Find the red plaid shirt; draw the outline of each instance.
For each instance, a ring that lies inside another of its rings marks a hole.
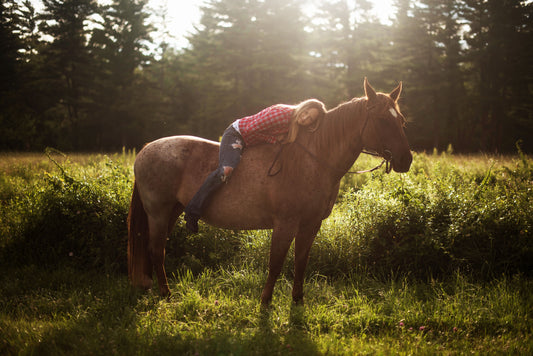
[[[247,146],[249,146],[261,143],[276,143],[278,135],[287,133],[288,131],[290,121],[294,108],[290,106],[278,104],[267,108],[254,115],[242,118],[238,120],[238,125],[239,131],[243,138]]]

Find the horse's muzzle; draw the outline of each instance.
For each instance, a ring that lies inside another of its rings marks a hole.
[[[397,155],[393,156],[391,161],[393,170],[398,173],[404,173],[409,171],[413,158],[412,154],[409,150],[407,154],[401,155]]]

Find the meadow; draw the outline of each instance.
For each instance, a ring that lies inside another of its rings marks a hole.
[[[514,156],[458,155],[448,152],[416,153],[409,174],[385,174],[381,171],[344,177],[333,214],[325,220],[312,248],[305,287],[305,305],[293,305],[290,298],[293,260],[290,252],[269,309],[259,307],[259,296],[266,278],[270,231],[227,231],[202,225],[200,234],[188,235],[181,217],[167,243],[166,265],[172,296],[162,300],[154,290],[144,293],[129,288],[126,264],[126,221],[133,179],[132,168],[135,152],[66,155],[50,149],[44,154],[0,154],[0,334],[0,354],[181,354],[186,355],[341,354],[533,354],[533,160],[519,150]],[[372,157],[361,157],[356,163],[356,169],[371,168],[378,162]]]

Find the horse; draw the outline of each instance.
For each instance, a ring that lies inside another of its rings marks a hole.
[[[239,165],[226,184],[212,195],[200,218],[205,222],[216,227],[237,230],[272,229],[268,276],[261,295],[261,304],[268,306],[271,302],[274,287],[291,244],[295,241],[295,260],[292,296],[295,303],[303,302],[303,281],[311,247],[323,220],[330,215],[338,194],[341,179],[348,171],[364,149],[373,151],[385,159],[395,172],[408,172],[412,161],[412,154],[404,130],[406,121],[399,108],[398,101],[402,88],[402,82],[389,94],[377,93],[365,78],[364,83],[365,97],[355,98],[328,111],[317,130],[310,132],[301,129],[295,142],[287,145],[271,144],[253,146],[244,151]],[[219,143],[193,136],[173,136],[159,139],[147,144],[137,155],[134,165],[135,178],[128,219],[128,273],[132,286],[150,290],[154,269],[162,297],[170,295],[164,264],[166,239],[186,206],[209,173],[217,168]]]

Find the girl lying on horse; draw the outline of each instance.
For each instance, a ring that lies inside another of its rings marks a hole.
[[[208,176],[199,190],[188,204],[185,210],[186,227],[193,232],[198,232],[198,221],[202,214],[202,208],[212,193],[219,188],[221,184],[227,181],[240,161],[244,148],[259,144],[268,143],[272,144],[279,143],[292,143],[296,138],[300,127],[307,127],[311,131],[315,131],[326,114],[326,109],[323,103],[315,99],[309,99],[295,106],[280,104],[271,106],[254,115],[235,120],[225,131],[220,142],[219,167]]]

